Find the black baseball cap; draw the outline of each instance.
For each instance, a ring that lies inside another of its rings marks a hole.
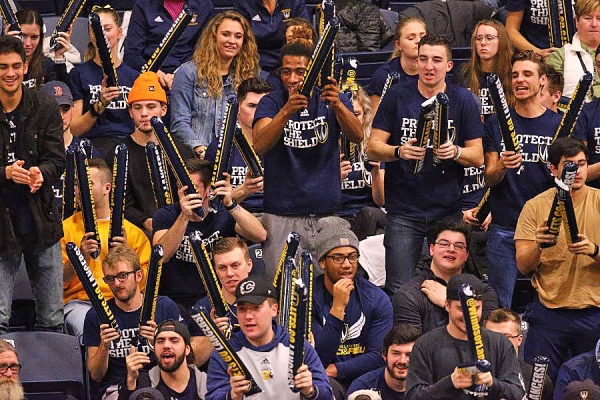
[[[187,326],[181,322],[171,319],[167,319],[159,324],[156,329],[154,336],[155,340],[161,332],[170,331],[174,332],[182,336],[183,340],[186,345],[190,345],[191,339],[191,335]]]
[[[458,275],[453,276],[449,281],[447,285],[447,300],[459,300],[459,291],[462,285],[468,285],[476,299],[481,299],[481,295],[484,289],[484,286],[480,279],[470,274],[463,273]]]
[[[268,298],[278,299],[272,284],[262,277],[248,277],[240,282],[237,287],[235,293],[236,299],[236,303],[248,302],[254,304],[261,304]]]

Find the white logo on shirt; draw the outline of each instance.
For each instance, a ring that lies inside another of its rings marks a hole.
[[[342,332],[341,343],[344,343],[346,341],[358,338],[359,337],[366,322],[366,318],[362,312],[360,316],[356,323],[349,327],[346,324],[346,331]]]
[[[259,15],[257,14],[251,19],[254,21],[261,21],[261,19]]]
[[[154,20],[155,22],[159,22],[160,23],[164,22],[162,18],[159,16],[157,16]]]

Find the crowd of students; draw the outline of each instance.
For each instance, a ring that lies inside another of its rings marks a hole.
[[[36,328],[77,335],[87,351],[87,367],[98,399],[134,399],[138,389],[153,387],[155,395],[173,399],[240,399],[256,385],[263,390],[255,398],[356,399],[465,399],[482,389],[490,399],[521,399],[530,388],[533,359],[542,355],[550,360],[543,398],[567,399],[579,389],[569,382],[600,379],[593,351],[599,338],[598,249],[600,126],[596,93],[600,60],[600,0],[579,0],[574,6],[577,31],[571,44],[555,50],[526,26],[541,22],[528,16],[528,7],[509,0],[506,26],[495,20],[479,21],[472,32],[470,61],[453,71],[452,46],[444,37],[427,34],[427,22],[413,17],[401,20],[395,28],[393,56],[374,75],[366,88],[330,77],[308,95],[299,93],[317,37],[301,0],[236,2],[234,10],[216,13],[210,0],[138,0],[133,9],[121,61],[118,44],[123,35],[119,13],[109,6],[91,8],[99,15],[119,83],[109,87],[95,43],[91,41],[83,62],[68,68],[65,55],[72,48],[69,33],[61,33],[51,59],[43,53],[43,20],[37,11],[19,10],[22,43],[14,30],[0,38],[0,143],[3,148],[0,167],[0,331],[7,333],[15,274],[23,260],[36,295]],[[311,336],[306,343],[304,365],[287,375],[291,334],[276,323],[281,302],[272,283],[290,232],[296,232],[301,250],[311,254],[315,265]],[[156,198],[146,157],[147,143],[160,144],[150,120],[161,117],[170,131],[196,190],[176,184],[180,179],[171,170],[171,202],[162,208]],[[76,152],[90,144],[89,177],[97,232],[87,232],[82,211],[63,215],[65,151]],[[235,99],[239,105],[238,126],[262,162],[264,176],[252,176],[241,151],[234,147],[224,179],[211,179],[226,112]],[[122,235],[110,236],[115,145],[125,143],[130,158]],[[120,328],[102,323],[65,250],[70,241],[78,246]],[[580,77],[589,70],[594,80],[571,138],[554,138],[563,116],[557,105],[570,98]],[[458,290],[468,284],[477,306],[488,369],[476,370]],[[194,16],[159,72],[139,72],[185,5]],[[210,254],[229,313],[217,317],[198,270],[191,242],[199,241]],[[152,245],[162,245],[164,252],[160,291],[154,320],[139,321]],[[197,323],[199,305],[206,309],[252,375],[235,374]],[[448,98],[448,136],[437,143],[418,144],[425,103],[440,104]],[[383,246],[367,249],[384,257],[385,287],[377,287],[360,274],[360,240],[383,234]],[[573,241],[565,226],[553,235],[547,222],[555,193],[555,182],[571,197],[578,231]],[[529,276],[538,295],[523,317],[530,325],[520,361],[518,356],[522,338],[520,317],[510,310],[518,273]],[[508,151],[492,90],[504,92],[519,147]],[[577,174],[570,189],[560,180],[569,161],[575,163]],[[247,245],[260,244],[264,268],[253,264]],[[486,196],[491,212],[481,219],[479,203]],[[398,82],[383,94],[386,80],[395,73]],[[6,365],[5,374],[14,375],[14,364]]]

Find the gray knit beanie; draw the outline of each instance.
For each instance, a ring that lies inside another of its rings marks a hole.
[[[359,248],[359,241],[356,235],[351,231],[349,222],[339,217],[332,216],[330,217],[321,218],[318,222],[319,226],[315,241],[315,245],[317,258],[318,262],[330,251],[335,248],[347,246],[354,247],[358,252]]]

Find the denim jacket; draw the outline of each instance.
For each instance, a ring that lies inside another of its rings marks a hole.
[[[208,146],[212,140],[218,137],[225,111],[225,106],[229,98],[235,98],[235,93],[232,83],[232,75],[228,76],[223,86],[222,95],[215,97],[209,95],[206,81],[198,83],[197,66],[193,61],[187,61],[176,71],[171,93],[171,132],[193,150],[196,146]]]

